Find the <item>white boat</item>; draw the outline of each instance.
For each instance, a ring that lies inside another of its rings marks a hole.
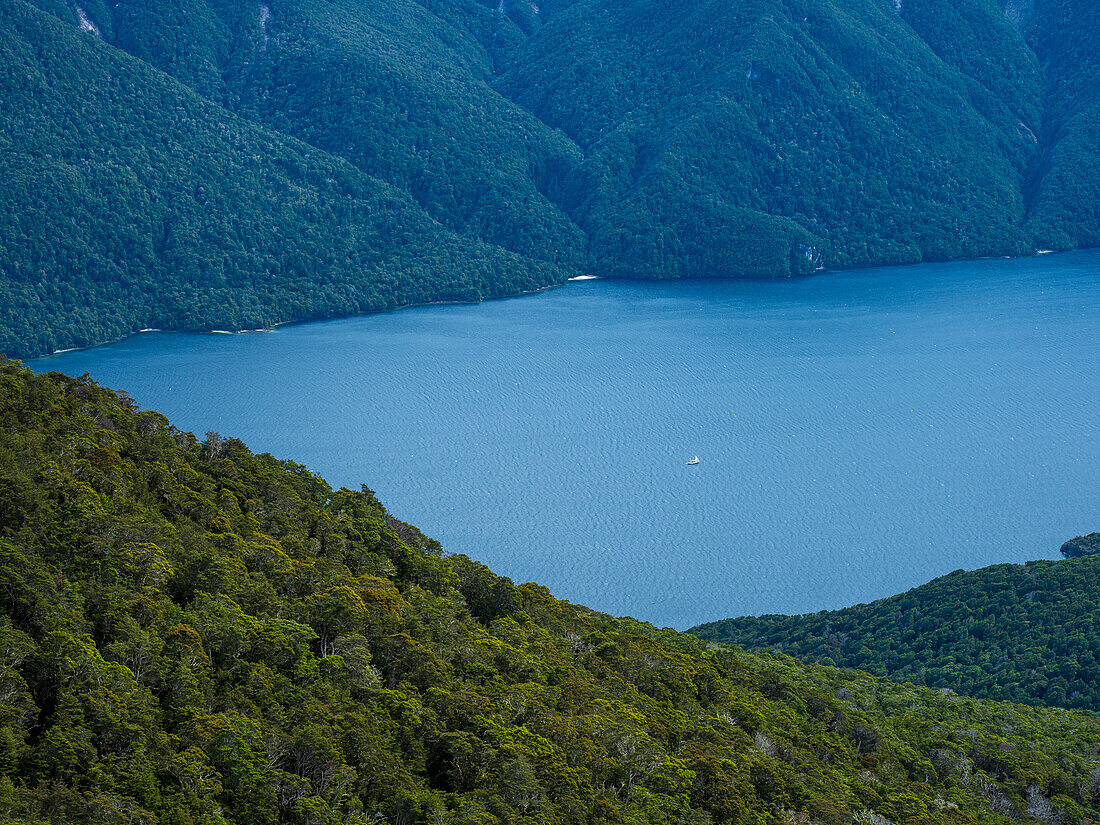
[[[700,463],[700,460],[698,456],[696,456],[686,462],[687,465],[696,465]]]

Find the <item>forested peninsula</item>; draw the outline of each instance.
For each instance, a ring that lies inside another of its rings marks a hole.
[[[22,358],[100,342],[143,329],[240,330],[437,301],[473,301],[549,287],[580,273],[639,278],[785,276],[843,267],[1029,253],[1100,244],[1100,15],[1088,0],[738,0],[673,4],[659,0],[423,0],[401,4],[369,0],[79,0],[6,0],[0,10],[0,351]]]
[[[693,627],[689,632],[707,640],[739,645],[749,650],[779,651],[806,660],[860,669],[895,680],[953,690],[975,697],[1100,711],[1100,554],[1100,535],[1092,534],[1069,541],[1061,549],[1067,560],[997,565],[974,571],[957,571],[900,595],[843,610],[795,616],[771,615],[728,619]]]
[[[977,700],[786,658],[708,645],[696,638],[558,601],[537,584],[516,585],[466,557],[446,555],[437,543],[389,515],[369,490],[333,489],[299,465],[252,453],[239,441],[210,433],[199,439],[92,381],[32,372],[9,360],[0,370],[0,822],[213,825],[404,823],[824,823],[1087,823],[1100,818],[1100,719],[1091,714]]]

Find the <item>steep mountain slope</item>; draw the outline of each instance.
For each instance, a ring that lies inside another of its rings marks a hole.
[[[1100,234],[1100,159],[1096,150],[1100,142],[1100,61],[1095,44],[1100,41],[1100,8],[1087,0],[971,0],[963,4],[944,0],[903,0],[900,14],[942,59],[983,85],[998,100],[1009,100],[1024,89],[1040,108],[1018,110],[1021,128],[1033,129],[1035,148],[1023,187],[1027,217],[1025,229],[1039,248],[1060,249],[1097,245]],[[1035,88],[1033,72],[1020,70],[1033,64],[1040,71],[1041,85]],[[1022,56],[1021,49],[1029,50],[1035,57]]]
[[[525,255],[571,267],[583,263],[583,234],[545,196],[558,171],[576,161],[577,150],[569,141],[488,88],[494,44],[521,36],[508,20],[475,3],[395,5],[381,0],[291,0],[269,4],[200,0],[151,4],[144,0],[124,0],[108,8],[112,42],[235,112],[347,159],[363,171],[400,187],[447,227]]]
[[[349,164],[292,139],[253,126],[192,93],[162,73],[16,0],[0,5],[2,107],[0,117],[0,351],[30,354],[100,341],[146,327],[185,329],[254,328],[282,321],[375,310],[431,300],[476,299],[542,287],[565,277],[555,268],[452,233],[426,215],[406,194],[367,176]]]
[[[5,4],[13,25],[0,31],[0,91],[9,191],[0,282],[20,303],[0,325],[0,347],[20,355],[91,342],[144,326],[237,328],[454,297],[477,299],[557,283],[583,271],[623,277],[768,276],[810,273],[818,268],[1006,254],[1094,244],[1100,236],[1100,80],[1098,11],[1086,0],[709,0],[678,6],[655,0],[497,1],[261,0],[32,0],[69,29],[48,25],[19,0]],[[165,203],[213,211],[181,262],[165,252]],[[223,130],[283,146],[296,160],[279,161],[268,151],[219,144]],[[344,179],[394,201],[385,219],[364,193],[346,197]],[[312,209],[269,182],[290,177],[306,188]],[[181,104],[197,129],[185,139],[177,126]],[[39,198],[32,182],[49,179],[59,197]],[[74,152],[98,170],[74,179]],[[71,222],[84,227],[89,243],[72,243]],[[208,191],[216,181],[225,202],[208,207]],[[316,170],[317,179],[284,169],[287,162]],[[209,281],[225,277],[226,287],[208,300]]]
[[[652,0],[611,4],[598,0],[580,0],[526,43],[498,87],[574,138],[586,153],[575,214],[589,234],[597,270],[654,277],[809,272],[820,262],[840,266],[1028,251],[1029,243],[1019,228],[1023,215],[1021,185],[1034,140],[1019,114],[1035,119],[1039,76],[1033,57],[1022,47],[1011,58],[1018,83],[998,84],[1008,97],[1000,98],[940,60],[887,1],[870,0],[842,3],[771,0],[731,3],[708,0],[679,7]]]
[[[798,616],[745,617],[704,624],[689,631],[701,638],[740,645],[747,649],[780,651],[803,659],[861,669],[896,680],[954,690],[974,697],[1100,710],[1100,555],[1055,562],[1037,561],[1022,565],[998,565],[971,572],[958,571],[903,594],[843,610]]]
[[[10,362],[0,365],[0,740],[0,820],[5,822],[256,823],[783,822],[955,823],[1086,822],[1100,814],[1100,719],[1071,712],[980,702],[778,657],[710,650],[696,639],[558,602],[536,584],[517,586],[464,557],[443,557],[437,544],[389,516],[369,491],[334,490],[295,464],[253,455],[239,442],[211,433],[202,441],[86,380],[34,374]]]
[[[1100,7],[1088,0],[1036,0],[1028,28],[1029,38],[1044,67],[1046,99],[1042,128],[1042,150],[1034,165],[1027,193],[1030,201],[1028,228],[1041,246],[1058,249],[1100,244],[1100,119],[1100,53],[1097,48],[1100,37]]]

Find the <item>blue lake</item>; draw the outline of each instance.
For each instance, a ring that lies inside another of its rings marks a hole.
[[[369,486],[397,517],[518,581],[538,580],[561,598],[679,628],[733,615],[836,608],[893,594],[958,568],[1056,557],[1061,541],[1100,526],[1100,250],[1062,255],[842,272],[788,281],[647,283],[579,281],[546,293],[472,306],[429,307],[243,335],[144,334],[108,346],[41,359],[32,368],[90,375],[201,435],[210,430],[244,439],[253,450],[299,461],[337,486]]]

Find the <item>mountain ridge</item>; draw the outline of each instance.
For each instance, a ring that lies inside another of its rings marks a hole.
[[[13,0],[5,32],[2,127],[12,188],[0,218],[0,296],[19,311],[0,318],[0,349],[23,357],[103,341],[140,329],[253,328],[433,301],[512,295],[584,273],[622,277],[790,276],[831,268],[1028,253],[1100,244],[1100,175],[1092,138],[1100,123],[1099,66],[1088,45],[1100,32],[1095,13],[1082,0],[1038,0],[1016,26],[994,0],[910,0],[897,6],[885,0],[758,0],[730,5],[711,0],[676,9],[658,0],[586,1],[536,6],[436,0],[396,7],[376,0],[289,0],[241,5],[224,0],[89,1]],[[191,114],[204,124],[173,157],[178,82],[206,101]],[[221,145],[224,128],[285,147],[295,159]],[[348,199],[328,178],[385,194],[391,217],[381,220],[362,193]],[[288,162],[298,178],[313,164],[305,209],[300,192],[272,185]],[[125,73],[129,105],[119,110],[106,76]],[[58,197],[39,198],[33,182],[49,179]],[[26,77],[45,77],[27,103]],[[69,244],[74,220],[88,238]]]
[[[40,353],[107,340],[145,328],[235,330],[439,300],[473,300],[537,289],[562,280],[552,267],[452,233],[418,209],[405,193],[362,173],[346,162],[232,116],[143,63],[19,2],[0,8],[5,37],[18,47],[6,53],[7,63],[22,66],[18,89],[12,80],[5,93],[3,166],[7,184],[0,208],[0,307],[0,351]],[[72,111],[59,130],[56,113],[94,93],[99,104],[86,113]]]

